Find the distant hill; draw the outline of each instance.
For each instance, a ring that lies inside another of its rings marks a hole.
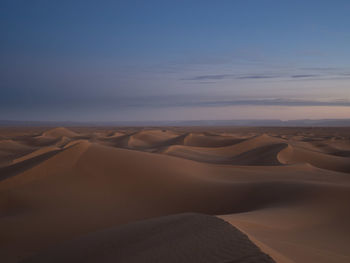
[[[350,119],[321,119],[317,120],[306,119],[302,120],[291,120],[287,121],[277,120],[204,120],[182,121],[117,121],[93,122],[95,121],[87,122],[61,121],[24,121],[4,120],[0,120],[0,126],[5,127],[17,126],[24,127],[38,126],[53,127],[62,126],[66,127],[79,126],[247,126],[252,127],[256,126],[275,127],[306,127],[310,126],[315,127],[350,127]]]

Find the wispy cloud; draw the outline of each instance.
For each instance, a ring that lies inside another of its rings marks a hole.
[[[233,74],[235,73],[230,74],[226,73],[224,74],[213,74],[199,75],[191,77],[179,79],[181,80],[200,81],[207,80],[211,80],[216,81],[229,79],[248,80],[271,79],[297,80],[306,80],[333,79],[343,79],[350,76],[350,73],[343,69],[343,70],[332,68],[304,68],[304,70],[313,71],[313,72],[300,73],[290,74],[290,72],[272,72],[268,73],[246,74]]]
[[[219,80],[229,78],[231,78],[235,75],[231,74],[215,74],[211,75],[201,75],[189,78],[183,79],[181,80]]]
[[[329,101],[313,100],[286,99],[278,98],[273,99],[257,99],[235,100],[220,100],[210,101],[192,102],[192,106],[215,106],[213,107],[222,106],[237,106],[241,105],[262,106],[350,106],[350,101],[341,99]]]
[[[247,75],[245,76],[239,76],[235,78],[238,79],[261,79],[276,78],[281,77],[276,75],[275,76],[269,75]]]
[[[310,74],[299,74],[297,75],[293,75],[290,77],[295,78],[308,78],[313,77],[317,77],[320,75]]]
[[[300,70],[304,70],[317,71],[340,71],[345,69],[334,67],[302,67],[304,68],[300,68]]]
[[[335,107],[337,106],[350,107],[350,101],[342,99],[328,100],[308,100],[296,99],[274,98],[239,99],[212,99],[199,96],[156,96],[158,97],[153,97],[133,99],[124,99],[118,103],[119,106],[125,108],[131,107],[142,108],[157,108],[180,107],[215,107],[238,106],[290,106],[294,107],[305,106],[326,106]]]
[[[233,79],[259,79],[278,78],[282,76],[283,75],[270,75],[260,74],[252,75],[234,74],[210,74],[206,75],[201,75],[188,78],[180,79],[183,80],[195,80],[193,81],[202,80],[214,80]]]

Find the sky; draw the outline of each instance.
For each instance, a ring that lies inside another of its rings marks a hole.
[[[51,1],[1,0],[0,8],[0,120],[106,121],[187,120],[270,119],[290,120],[295,119],[350,118],[350,0],[296,0],[290,1],[268,0],[163,0],[85,1],[63,0]]]

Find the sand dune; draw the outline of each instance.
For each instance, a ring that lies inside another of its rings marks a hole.
[[[61,147],[59,148],[63,147],[68,144],[71,140],[71,139],[65,136],[62,136],[59,141],[58,140],[55,144],[56,147]]]
[[[165,130],[144,130],[146,131],[141,131],[134,134],[130,136],[128,143],[129,148],[152,148],[162,146],[170,143],[179,136],[179,135],[171,131]]]
[[[34,130],[20,137],[8,138],[8,130],[2,152],[12,148],[14,155],[9,155],[0,170],[0,262],[140,262],[164,262],[165,256],[167,262],[273,262],[247,241],[246,252],[242,251],[237,242],[244,237],[235,227],[247,234],[253,242],[277,262],[349,262],[350,254],[347,247],[350,242],[350,211],[348,207],[350,196],[349,157],[332,154],[331,147],[345,150],[338,141],[343,140],[345,146],[349,139],[345,134],[335,140],[328,137],[335,131],[313,130],[312,134],[306,130],[249,130],[250,137],[242,137],[242,131],[227,131],[220,139],[220,131],[192,131],[188,128],[140,129],[105,130],[101,129],[97,132],[91,128],[76,128],[72,131],[60,128],[41,133],[41,137],[55,137],[51,144],[38,148],[36,139],[39,132]],[[214,217],[194,214],[179,214],[190,212],[218,215],[234,227]],[[320,147],[320,141],[331,148]],[[23,148],[31,151],[23,154]]]
[[[31,147],[29,146],[13,140],[1,140],[0,143],[0,167],[10,163],[14,159],[29,153],[34,150],[35,150],[35,147]]]
[[[31,159],[38,156],[45,154],[50,152],[59,150],[61,148],[54,146],[49,146],[47,147],[43,147],[28,154],[12,160],[12,164],[14,164],[25,161],[26,160]]]
[[[335,156],[328,154],[310,151],[303,149],[290,146],[286,148],[278,154],[278,158],[282,163],[287,164],[291,164],[301,162],[309,163],[317,167],[336,171],[350,173],[350,159],[345,157]]]
[[[198,214],[180,214],[173,216],[163,217],[155,219],[141,221],[116,228],[112,228],[87,235],[44,253],[23,262],[99,262],[195,262],[206,262],[210,263],[221,262],[274,262],[271,258],[259,250],[246,236],[226,222],[215,217]],[[176,253],[173,252],[176,247]],[[163,242],[167,243],[166,247]]]
[[[349,262],[348,245],[350,241],[349,234],[349,221],[350,213],[345,200],[350,200],[349,189],[340,186],[333,188],[325,186],[322,192],[318,193],[316,198],[302,203],[272,207],[261,210],[251,211],[246,213],[227,215],[221,217],[231,223],[246,233],[251,237],[260,241],[264,245],[274,249],[293,262]],[[270,255],[275,258],[274,251]]]
[[[125,135],[125,133],[121,132],[113,132],[109,134],[107,134],[109,135],[105,137],[109,139],[115,138],[118,138]]]
[[[229,145],[233,144],[238,143],[244,140],[244,138],[237,137],[233,136],[226,136],[210,135],[202,133],[190,133],[184,138],[184,142],[183,144],[188,146],[209,147],[217,147]]]
[[[59,138],[64,136],[69,138],[70,137],[74,137],[78,136],[78,134],[68,129],[61,127],[57,128],[51,129],[50,130],[46,131],[42,134],[42,136],[51,137],[59,137]]]
[[[164,152],[165,153],[171,155],[189,159],[197,161],[213,163],[231,164],[240,165],[278,165],[277,154],[288,145],[283,141],[264,134],[263,135],[248,139],[240,139],[239,143],[237,141],[232,145],[220,147],[194,147],[182,145],[176,145],[168,147]],[[230,144],[233,142],[224,141]]]

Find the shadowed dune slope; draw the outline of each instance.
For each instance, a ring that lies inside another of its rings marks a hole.
[[[242,140],[233,145],[221,147],[196,147],[181,145],[174,145],[167,148],[164,153],[175,156],[193,160],[202,162],[227,164],[238,165],[278,165],[280,164],[277,158],[278,153],[288,145],[282,140],[271,137],[267,135],[262,135],[249,139]]]
[[[222,136],[214,135],[203,133],[190,133],[184,138],[184,142],[183,144],[187,146],[208,147],[220,147],[235,144],[243,141],[245,139],[238,136]]]
[[[36,148],[11,140],[1,140],[0,143],[0,167],[5,165],[10,164],[13,159],[18,158],[31,152],[35,150]]]
[[[14,164],[25,161],[26,160],[31,159],[38,156],[54,151],[56,151],[60,149],[61,148],[53,146],[49,146],[47,147],[43,147],[28,154],[20,157],[13,160],[12,159],[12,164]]]

